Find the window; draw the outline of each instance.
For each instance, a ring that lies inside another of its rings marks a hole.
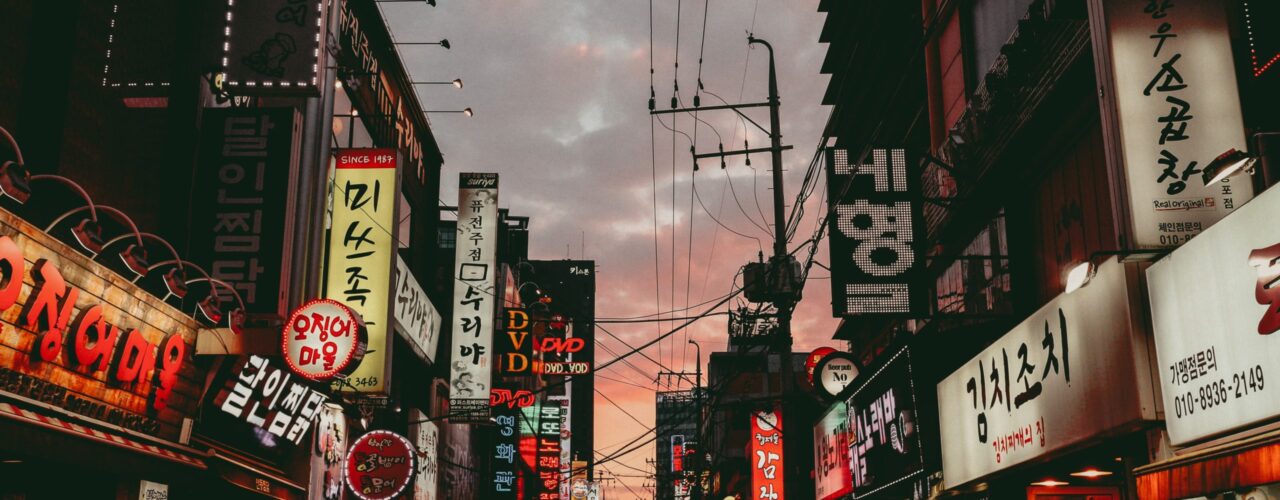
[[[958,258],[937,278],[936,307],[939,314],[1006,314],[1011,313],[1009,265],[1004,214],[1000,213],[981,232]]]
[[[456,246],[456,239],[457,235],[455,227],[449,226],[451,227],[443,227],[439,228],[438,233],[439,247],[442,249],[454,249]]]

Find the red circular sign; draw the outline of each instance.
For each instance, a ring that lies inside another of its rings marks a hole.
[[[367,349],[367,332],[363,322],[358,315],[345,305],[331,299],[318,299],[310,302],[294,311],[285,324],[282,336],[282,352],[290,369],[298,375],[313,380],[326,380],[352,372],[359,364]]]
[[[413,478],[415,470],[414,448],[405,438],[393,432],[382,430],[375,430],[367,433],[356,440],[349,449],[345,461],[345,479],[348,486],[362,500],[379,500],[395,498],[401,494]]]
[[[826,356],[836,351],[836,349],[829,347],[819,347],[810,353],[805,360],[805,366],[808,380],[812,385],[816,365]]]

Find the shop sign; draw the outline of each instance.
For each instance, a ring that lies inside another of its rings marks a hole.
[[[239,2],[227,0],[221,66],[227,87],[235,94],[264,94],[317,95],[323,65],[320,57],[322,49],[322,35],[326,33],[324,22],[324,8],[327,3],[322,0],[266,0],[255,2]]]
[[[327,262],[326,297],[346,305],[365,320],[368,336],[368,349],[363,359],[342,385],[335,385],[335,389],[371,394],[386,395],[389,385],[392,342],[388,334],[392,315],[393,271],[397,245],[399,182],[396,151],[391,149],[347,149],[336,152],[331,195],[332,210]]]
[[[325,394],[310,387],[305,379],[295,378],[288,371],[271,366],[266,357],[251,355],[241,360],[237,369],[238,374],[227,381],[214,400],[214,405],[237,420],[242,420],[271,434],[297,444],[309,434],[311,426],[321,413],[328,398]]]
[[[496,245],[498,221],[498,175],[494,173],[461,173],[460,177],[455,266],[451,361],[450,368],[450,393],[451,423],[488,422],[492,367],[491,363],[496,303]]]
[[[834,352],[827,355],[815,365],[815,387],[821,395],[829,399],[833,399],[855,380],[859,373],[856,361],[851,354],[840,352]]]
[[[310,460],[310,485],[308,498],[312,500],[341,500],[343,493],[343,471],[344,459],[347,450],[348,430],[342,407],[331,403],[325,403],[319,412]]]
[[[811,352],[805,359],[805,365],[807,378],[810,384],[814,384],[813,378],[817,363],[829,354],[836,352],[835,348],[825,347],[820,347]]]
[[[415,473],[415,451],[413,445],[401,435],[386,430],[375,430],[362,435],[352,443],[345,460],[345,481],[350,489],[362,500],[385,500],[398,497],[410,483]]]
[[[536,399],[534,393],[528,390],[492,389],[490,395],[490,406],[495,407],[504,406],[508,408],[525,408],[533,405]]]
[[[517,461],[517,447],[520,436],[517,431],[518,425],[517,419],[521,410],[514,407],[494,408],[494,415],[496,426],[491,462],[493,471],[492,485],[489,491],[492,498],[499,499],[512,499],[517,498],[517,474],[518,470]]]
[[[820,500],[838,498],[851,492],[853,488],[849,457],[851,434],[849,423],[848,406],[843,402],[835,402],[814,427],[815,470],[815,495]]]
[[[565,362],[545,362],[541,363],[541,369],[540,373],[544,375],[583,375],[591,372],[591,362],[579,362],[567,361]]]
[[[419,463],[413,493],[413,500],[436,500],[437,496],[438,472],[438,464],[437,457],[440,434],[438,425],[434,422],[428,421],[428,417],[419,410],[413,408],[410,413],[410,432],[415,438],[415,442]]]
[[[531,417],[536,424],[537,446],[536,451],[538,480],[542,488],[539,500],[556,500],[560,499],[561,461],[561,453],[562,449],[561,436],[563,430],[562,423],[562,407],[556,402],[544,402],[541,406],[535,407],[536,411]]]
[[[748,461],[752,464],[751,481],[752,486],[751,498],[758,499],[783,500],[785,470],[783,463],[783,435],[782,413],[776,405],[772,410],[753,412],[750,417],[751,433]]]
[[[1179,446],[1273,419],[1280,414],[1280,321],[1280,231],[1276,231],[1275,217],[1280,211],[1280,192],[1272,188],[1147,269],[1155,343],[1164,405],[1164,415],[1171,443]]]
[[[169,409],[175,393],[188,395],[179,399],[186,402],[195,391],[187,336],[194,337],[195,321],[122,278],[5,211],[0,211],[0,231],[15,237],[0,236],[0,331],[0,348],[7,353],[0,357],[0,389],[65,409],[72,412],[146,434],[177,435],[177,426],[194,405],[184,402],[179,408]]]
[[[429,363],[433,363],[438,346],[442,317],[401,257],[396,255],[396,280],[394,306],[395,329],[409,344],[418,356]]]
[[[282,336],[282,352],[290,369],[296,374],[312,380],[322,381],[349,375],[360,363],[367,348],[367,332],[363,321],[351,309],[336,301],[328,299],[318,299],[310,302],[295,310],[286,323]]]
[[[169,500],[168,488],[167,484],[143,480],[140,481],[139,496],[139,500]]]
[[[859,158],[850,158],[850,150],[829,148],[826,153],[830,210],[835,216],[829,221],[833,316],[842,317],[873,315],[908,315],[920,311],[927,287],[914,286],[923,263],[917,236],[922,232],[918,176],[908,174],[908,159],[905,149],[871,149],[870,163],[854,164]]]
[[[852,431],[849,456],[854,498],[863,498],[910,479],[922,473],[924,464],[922,443],[910,353],[906,347],[894,354],[856,389],[847,402],[849,414],[848,418]]]
[[[505,375],[531,375],[537,362],[534,358],[534,348],[535,340],[530,329],[531,322],[527,310],[520,308],[506,308],[503,334],[495,339],[495,355],[497,359],[498,372]]]
[[[1253,190],[1248,178],[1228,179],[1221,183],[1207,184],[1213,174],[1204,170],[1216,157],[1231,148],[1247,150],[1225,1],[1205,1],[1187,2],[1098,2],[1105,15],[1107,41],[1095,44],[1101,50],[1110,50],[1111,67],[1100,73],[1113,77],[1115,109],[1119,140],[1132,218],[1132,242],[1141,247],[1175,247],[1185,242],[1252,198]]]
[[[1156,419],[1156,405],[1145,338],[1136,264],[1122,264],[1115,257],[1102,263],[1084,288],[1058,296],[937,385],[940,420],[943,468],[948,489],[1140,421]]]
[[[296,190],[291,188],[296,176],[297,160],[294,156],[299,140],[298,130],[299,114],[292,108],[216,108],[203,110],[202,136],[194,197],[192,201],[192,226],[189,259],[205,267],[213,278],[224,281],[237,291],[244,303],[245,312],[279,321],[286,315],[284,294],[290,281],[289,248],[295,218],[291,211]],[[224,302],[233,300],[227,291],[215,288]],[[260,324],[256,319],[251,316],[249,326]]]

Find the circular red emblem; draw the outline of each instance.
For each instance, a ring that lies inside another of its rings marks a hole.
[[[829,354],[836,352],[836,349],[829,347],[819,347],[810,353],[805,360],[805,366],[808,380],[811,384],[815,383],[813,379],[816,366],[821,360]]]
[[[295,373],[308,379],[320,381],[351,373],[358,366],[366,351],[367,345],[367,331],[359,315],[343,304],[330,299],[316,299],[304,305],[293,312],[284,326],[282,337],[282,352],[290,369]]]
[[[415,470],[414,449],[407,439],[393,432],[382,430],[375,430],[367,433],[356,440],[349,449],[345,460],[344,475],[348,487],[362,500],[379,500],[395,498],[401,494],[413,478]]]

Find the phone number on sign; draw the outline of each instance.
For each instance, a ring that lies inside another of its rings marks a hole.
[[[1183,394],[1174,396],[1174,403],[1175,413],[1178,418],[1194,414],[1197,410],[1205,410],[1223,405],[1235,399],[1239,399],[1258,392],[1264,388],[1264,374],[1261,365],[1256,366],[1232,374],[1230,383],[1225,379],[1221,379],[1204,384],[1197,389],[1188,391]]]

